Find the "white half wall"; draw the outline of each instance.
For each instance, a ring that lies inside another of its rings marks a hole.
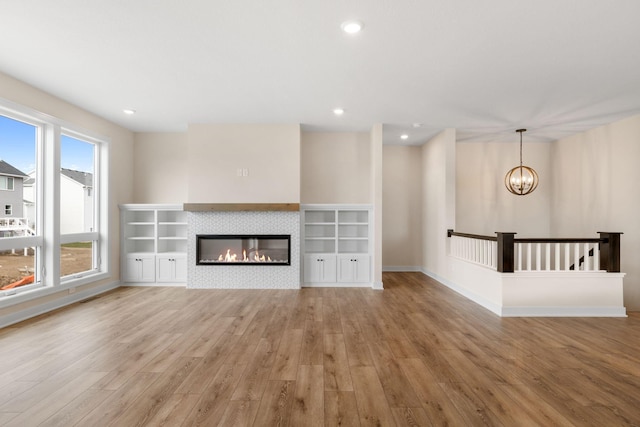
[[[490,268],[449,256],[447,259],[448,271],[444,277],[429,271],[425,273],[455,291],[502,317],[627,317],[623,299],[623,283],[624,273],[590,272],[530,272],[500,273]]]

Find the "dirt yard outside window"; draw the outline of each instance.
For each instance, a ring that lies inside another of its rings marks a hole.
[[[24,256],[22,251],[16,251],[16,255],[9,252],[0,253],[0,288],[17,281],[28,275],[33,274],[34,262],[34,256],[30,255]],[[91,247],[61,247],[61,277],[72,274],[92,269],[92,252]]]

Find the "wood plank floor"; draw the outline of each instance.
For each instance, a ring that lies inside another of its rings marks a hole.
[[[419,273],[385,273],[385,290],[306,288],[298,291],[270,290],[188,290],[180,288],[121,288],[104,295],[0,330],[0,425],[5,426],[332,426],[607,426],[640,425],[640,315],[634,312],[627,318],[506,318],[502,319]]]

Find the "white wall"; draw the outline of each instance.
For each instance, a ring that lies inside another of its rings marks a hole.
[[[370,149],[370,133],[347,132],[343,133],[317,132],[304,132],[301,136],[301,203],[352,204],[371,204],[370,182],[371,176]]]
[[[139,133],[135,134],[134,151],[134,203],[156,203],[179,204],[184,203],[187,199],[187,181],[189,168],[188,161],[188,134],[184,133]]]
[[[383,147],[383,194],[382,263],[385,269],[400,270],[404,267],[420,267],[422,263],[423,252],[422,239],[422,148],[418,146],[392,146],[388,145]]]
[[[640,253],[640,174],[637,167],[640,157],[640,115],[556,141],[551,148],[551,164],[553,172],[552,186],[551,231],[555,237],[597,237],[596,231],[624,232],[621,238],[621,271],[627,274],[624,280],[624,296],[626,308],[631,311],[640,310],[640,265],[637,261]]]
[[[514,143],[456,143],[456,231],[468,233],[494,236],[496,231],[507,232],[516,232],[518,237],[551,237],[550,221],[550,204],[552,185],[550,159],[551,143],[523,143],[523,163],[533,168],[538,172],[540,180],[538,188],[531,194],[524,196],[513,195],[504,186],[504,177],[508,171],[519,164],[519,140],[514,131]],[[526,132],[522,138],[526,140]]]
[[[187,202],[192,203],[300,203],[300,125],[208,124],[189,125],[187,162],[188,166],[187,181]],[[246,169],[248,176],[238,176],[237,169]]]
[[[370,156],[370,134],[365,132],[302,132],[300,138],[300,203],[356,204],[361,203],[370,203],[370,175],[371,171]],[[188,157],[189,133],[139,133],[135,134],[134,155],[134,203],[182,203],[187,200],[188,178],[191,168]],[[225,176],[226,182],[230,184],[237,180],[237,169],[232,168],[233,176]],[[245,160],[238,162],[234,152],[227,162],[246,165]],[[250,176],[239,181],[251,179],[256,171],[251,171]]]
[[[447,229],[455,228],[455,194],[456,190],[455,179],[456,134],[455,129],[447,129],[430,140],[422,146],[423,212],[423,268],[431,274],[440,277],[446,277],[447,271]]]

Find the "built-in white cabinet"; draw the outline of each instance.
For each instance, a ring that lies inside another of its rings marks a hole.
[[[122,281],[130,283],[141,283],[186,284],[186,277],[187,225],[186,214],[179,205],[126,204],[120,205],[121,219],[121,227]]]
[[[372,208],[368,205],[305,205],[301,206],[302,218],[303,286],[366,286],[372,283],[371,263],[372,239]]]
[[[187,260],[185,255],[156,255],[156,282],[163,283],[186,282],[187,276]]]

